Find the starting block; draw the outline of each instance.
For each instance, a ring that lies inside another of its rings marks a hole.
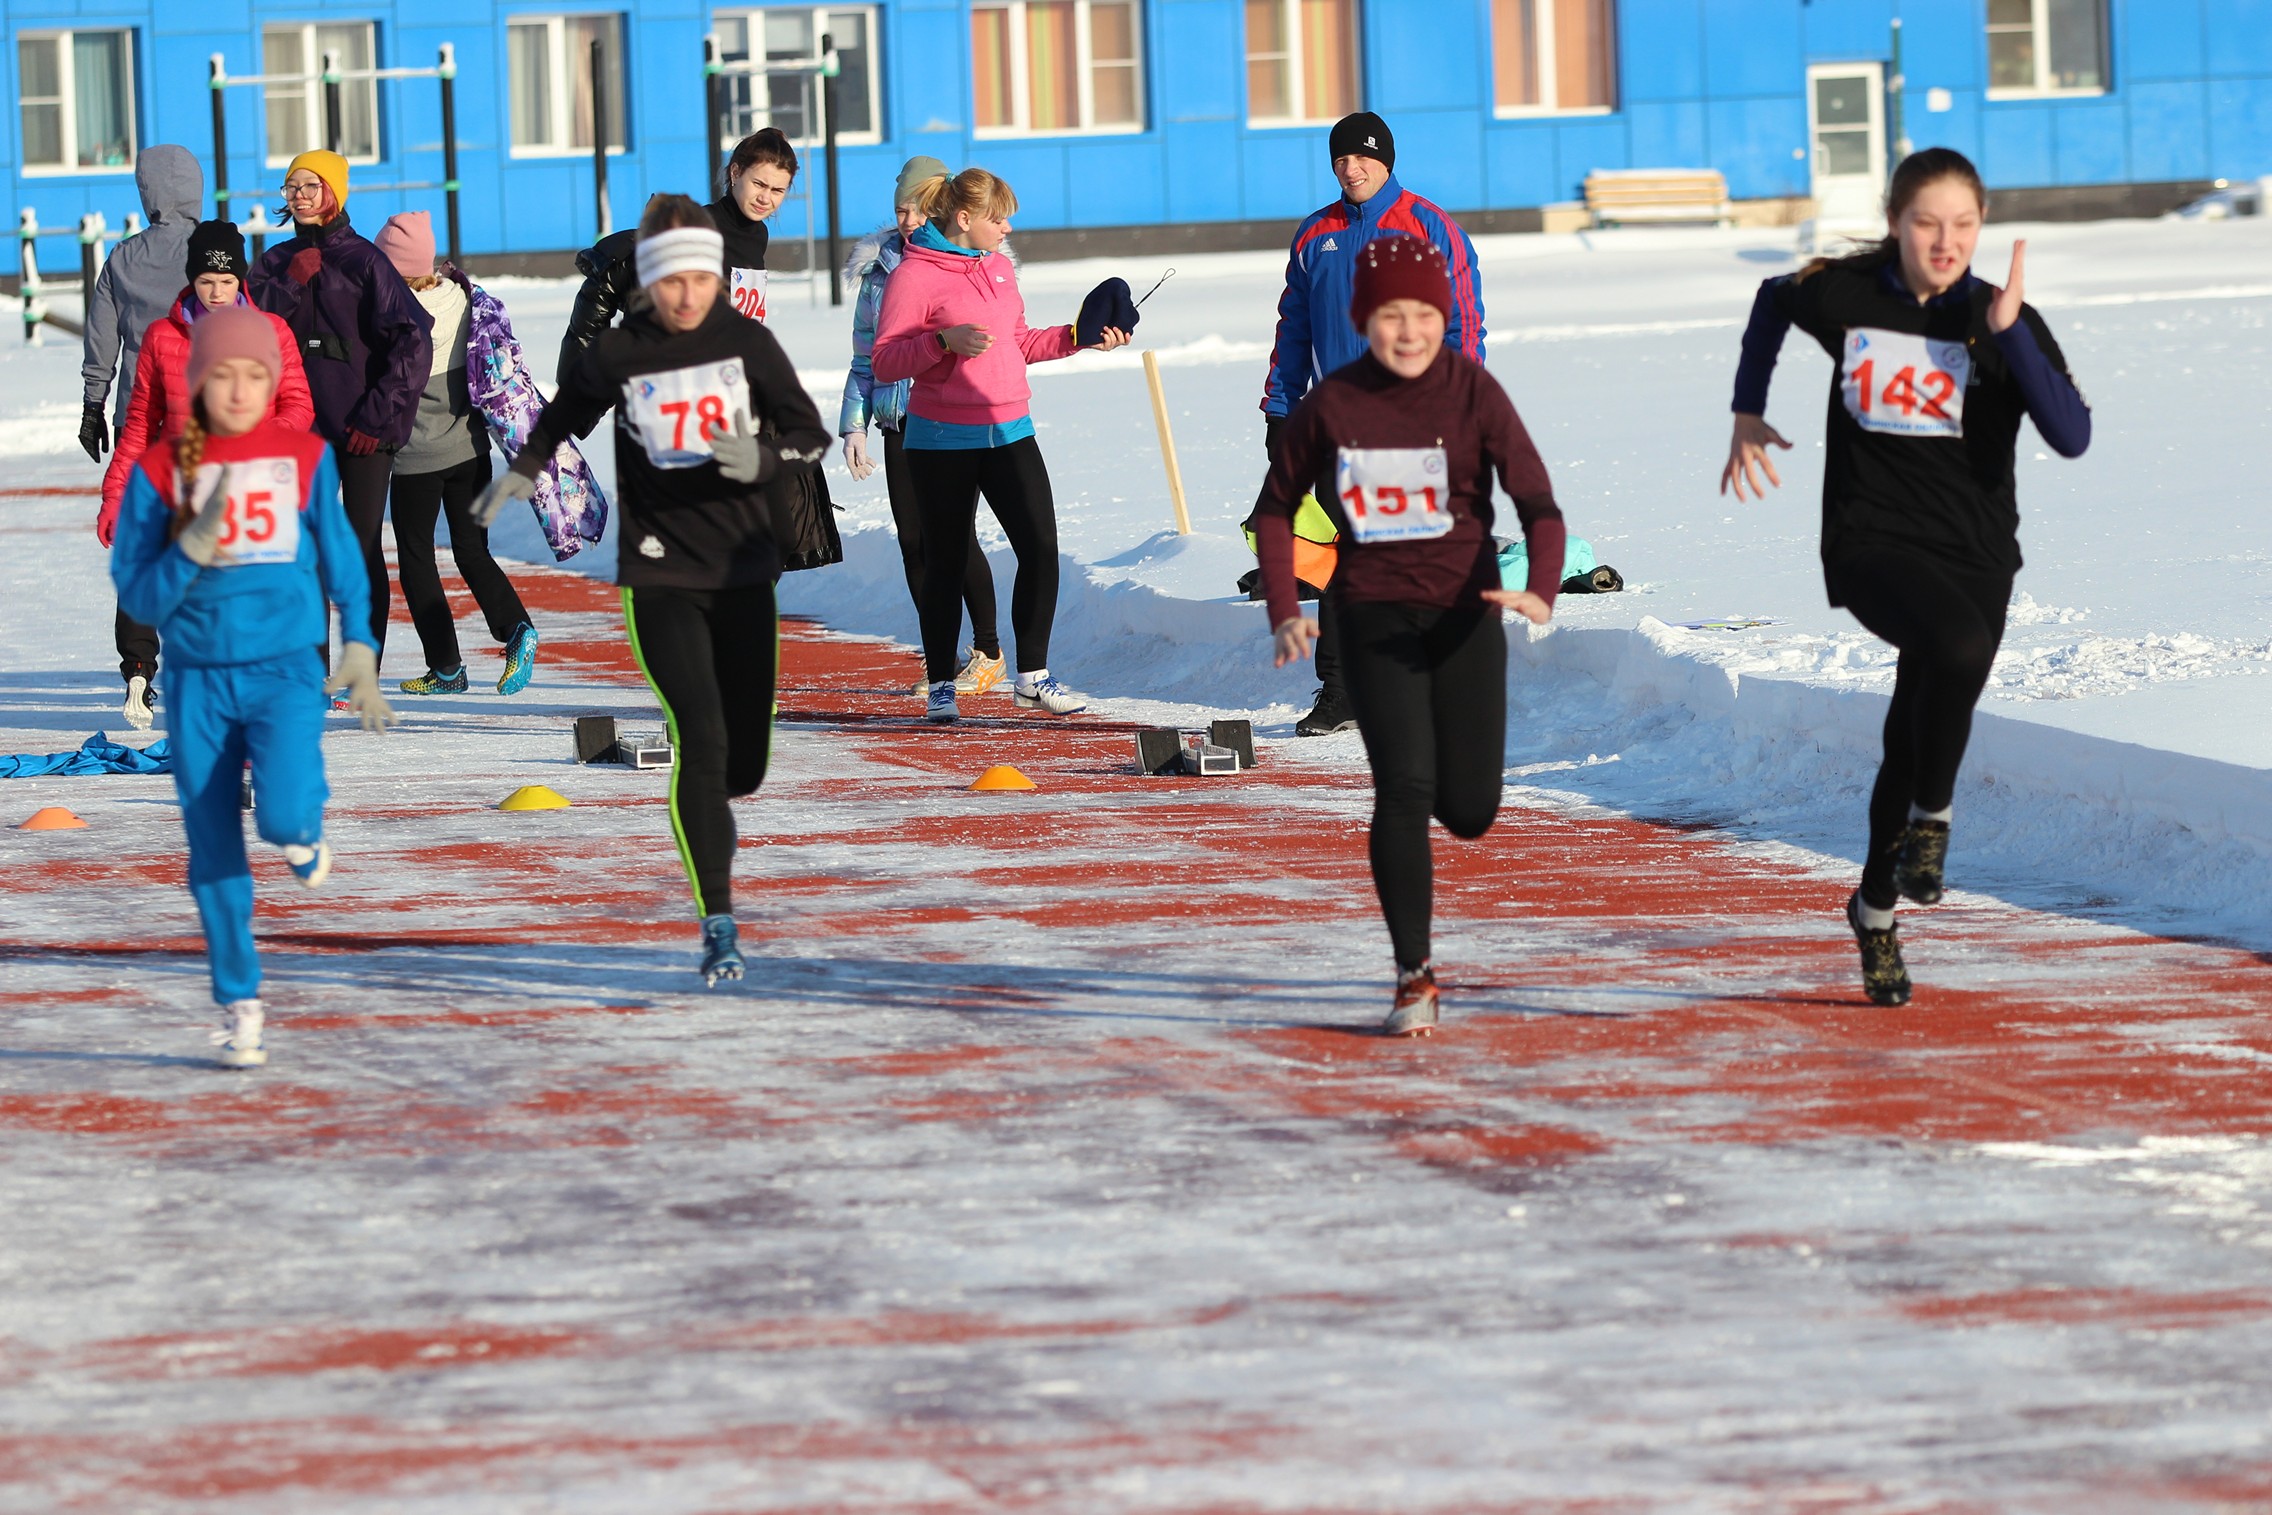
[[[576,718],[574,730],[575,759],[579,764],[612,763],[638,769],[668,769],[672,764],[673,752],[668,740],[661,735],[635,735],[619,733],[613,717],[596,715]]]
[[[1231,775],[1256,764],[1251,723],[1245,720],[1217,720],[1205,731],[1150,728],[1136,734],[1136,750],[1139,770],[1148,775],[1179,773],[1195,776]]]

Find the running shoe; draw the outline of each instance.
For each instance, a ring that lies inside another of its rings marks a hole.
[[[1865,926],[1859,917],[1860,896],[1857,890],[1849,899],[1846,915],[1860,948],[1865,993],[1872,1003],[1883,1006],[1905,1005],[1911,999],[1912,985],[1905,967],[1897,937],[1897,925],[1878,930]]]
[[[1053,676],[1044,673],[1035,680],[1021,674],[1015,686],[1015,702],[1019,708],[1040,709],[1059,716],[1085,712],[1089,704],[1087,697],[1078,693]]]
[[[707,986],[714,987],[722,980],[739,980],[744,976],[745,964],[738,947],[738,933],[736,924],[731,914],[719,914],[704,917],[701,922],[704,950],[700,971]]]
[[[221,1006],[221,1027],[210,1033],[217,1063],[222,1067],[242,1069],[264,1065],[267,1059],[263,1041],[263,1008],[260,999],[247,999]]]
[[[1311,711],[1296,723],[1295,732],[1298,737],[1311,737],[1337,733],[1357,728],[1357,721],[1344,693],[1338,688],[1322,687]]]
[[[122,713],[129,725],[137,730],[149,730],[155,721],[152,700],[153,692],[147,677],[137,674],[127,680]]]
[[[430,669],[426,674],[403,681],[397,686],[403,694],[415,696],[467,693],[469,681],[463,664],[447,672]],[[343,700],[333,708],[347,708]]]
[[[1005,660],[999,652],[991,656],[974,651],[955,680],[958,693],[975,695],[987,693],[1002,683],[1007,675]]]
[[[1439,994],[1431,964],[1400,972],[1392,1011],[1382,1025],[1382,1034],[1390,1036],[1424,1036],[1433,1034],[1438,1024],[1440,1007]]]
[[[497,685],[498,694],[515,695],[527,687],[533,676],[539,637],[535,628],[524,621],[514,632],[507,646],[504,670]]]
[[[298,844],[286,844],[282,849],[293,873],[305,887],[314,888],[325,882],[331,869],[333,855],[328,843],[319,839],[312,847]]]
[[[956,698],[956,685],[951,681],[944,681],[929,685],[927,690],[926,719],[935,724],[953,724],[959,721],[959,709]]]
[[[920,695],[927,694],[930,686],[925,658],[921,650],[917,649],[915,654],[919,667],[918,677],[913,683],[911,692]],[[971,647],[965,646],[958,652],[956,664],[958,682],[971,665],[976,655]]]
[[[1947,822],[1918,819],[1909,822],[1902,839],[1894,876],[1895,885],[1901,895],[1921,905],[1930,905],[1940,902],[1944,892],[1944,876],[1950,829]]]

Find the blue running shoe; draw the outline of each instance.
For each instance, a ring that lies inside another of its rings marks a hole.
[[[515,631],[508,644],[504,671],[497,686],[500,695],[516,695],[527,687],[533,676],[539,637],[535,627],[524,622]]]
[[[462,664],[450,671],[430,670],[425,674],[400,682],[398,688],[404,694],[415,696],[466,693],[469,686],[465,670]]]
[[[304,886],[311,888],[319,887],[328,877],[332,865],[333,855],[328,843],[320,840],[311,847],[295,844],[286,844],[282,849],[292,871]]]
[[[741,980],[746,965],[739,949],[736,923],[730,914],[718,914],[704,917],[701,922],[704,952],[700,970],[707,986],[714,987],[723,979]]]

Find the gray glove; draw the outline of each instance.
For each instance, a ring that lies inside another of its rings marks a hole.
[[[380,691],[376,654],[367,644],[351,641],[344,645],[337,669],[325,685],[326,692],[337,694],[343,690],[366,731],[377,731],[399,719]]]
[[[756,481],[761,470],[761,445],[757,437],[750,432],[747,416],[736,414],[732,431],[719,434],[711,438],[711,447],[722,476],[736,483],[748,484]]]
[[[533,498],[536,482],[508,468],[492,480],[470,506],[471,517],[477,525],[487,529],[501,512],[508,501],[527,501]]]
[[[218,480],[190,523],[175,538],[176,545],[189,560],[201,567],[209,567],[224,554],[219,542],[227,520],[228,502],[226,490]]]

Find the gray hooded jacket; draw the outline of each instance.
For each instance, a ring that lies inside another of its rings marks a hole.
[[[114,430],[123,423],[143,334],[152,323],[165,317],[186,282],[188,236],[203,212],[203,169],[186,147],[158,144],[139,153],[135,178],[149,227],[117,245],[102,266],[86,308],[83,345],[85,402],[100,406],[111,391],[113,369],[118,369],[113,415]]]

